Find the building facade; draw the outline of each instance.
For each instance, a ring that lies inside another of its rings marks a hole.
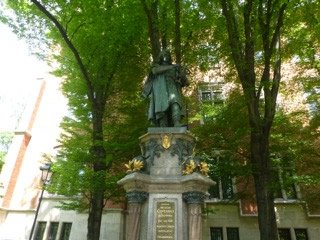
[[[36,212],[39,202],[41,191],[41,172],[39,168],[43,165],[43,154],[54,155],[55,149],[60,132],[59,125],[64,115],[68,114],[66,100],[59,90],[59,81],[53,77],[45,80],[40,79],[34,84],[32,93],[28,97],[28,101],[18,128],[15,132],[13,140],[6,157],[5,163],[0,174],[0,240],[24,240],[29,239]],[[57,239],[73,239],[77,240],[86,239],[87,226],[87,214],[73,211],[64,211],[58,208],[59,202],[63,198],[44,192],[36,222],[33,234],[34,239],[48,239],[52,240]],[[101,239],[123,239],[122,233],[123,223],[123,208],[117,206],[105,210],[103,217],[102,224]]]

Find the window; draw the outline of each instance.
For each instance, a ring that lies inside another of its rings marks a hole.
[[[296,228],[294,229],[295,239],[298,240],[306,240],[310,239],[308,237],[307,229],[301,228]],[[279,228],[278,231],[279,236],[279,240],[291,240],[291,233],[290,228]]]
[[[221,90],[215,90],[217,91],[213,91],[212,94],[212,99],[214,103],[223,103],[223,95]]]
[[[222,91],[221,86],[219,86],[215,88],[209,87],[207,88],[209,89],[200,90],[199,93],[200,97],[200,101],[204,103],[214,103],[218,104],[219,103],[223,103],[223,95]]]
[[[211,227],[210,230],[211,240],[223,240],[223,228],[221,227]],[[226,238],[228,240],[240,240],[239,235],[239,228],[233,227],[227,227],[226,230],[227,235]]]
[[[71,231],[72,223],[69,223],[65,222],[63,223],[62,224],[62,228],[59,240],[69,240],[70,233]]]
[[[199,85],[198,96],[199,100],[201,104],[200,103],[201,109],[201,117],[200,123],[203,124],[211,121],[214,120],[214,116],[215,112],[214,110],[217,106],[219,108],[224,101],[223,93],[222,89],[223,83],[221,82],[212,82],[210,83],[201,84]]]
[[[295,234],[296,238],[296,240],[308,240],[308,238],[307,229],[294,229]]]
[[[49,227],[49,231],[48,240],[54,240],[56,239],[59,223],[57,222],[51,222]]]
[[[223,240],[223,229],[220,227],[211,227],[210,230],[211,240]]]
[[[239,240],[239,228],[232,227],[228,227],[226,228],[227,232],[227,240]]]
[[[279,228],[278,230],[279,240],[291,240],[290,228]]]
[[[212,99],[212,92],[210,91],[201,91],[201,101],[203,102],[207,101],[211,101]]]
[[[227,200],[228,199],[232,199],[234,195],[232,178],[229,176],[221,178],[213,178],[213,180],[217,183],[209,188],[210,199],[223,199]]]
[[[43,238],[46,227],[46,222],[39,221],[37,224],[37,226],[34,237],[34,240],[42,240]]]

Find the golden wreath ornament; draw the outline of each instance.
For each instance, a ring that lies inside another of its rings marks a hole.
[[[203,162],[203,161],[198,164],[192,159],[185,165],[185,169],[182,172],[183,175],[187,175],[192,174],[192,173],[197,171],[201,173],[203,175],[208,176],[209,168],[208,164],[205,162]]]
[[[127,170],[126,172],[129,173],[139,171],[143,168],[144,165],[142,161],[137,159],[133,159],[128,162],[128,164],[125,164],[125,166]]]

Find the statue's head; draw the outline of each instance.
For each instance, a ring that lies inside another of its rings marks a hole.
[[[172,64],[172,60],[171,55],[169,50],[165,49],[161,51],[159,57],[159,64]]]

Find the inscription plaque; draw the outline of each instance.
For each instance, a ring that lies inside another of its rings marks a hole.
[[[174,240],[175,238],[175,207],[174,202],[157,202],[156,215],[156,240]]]

